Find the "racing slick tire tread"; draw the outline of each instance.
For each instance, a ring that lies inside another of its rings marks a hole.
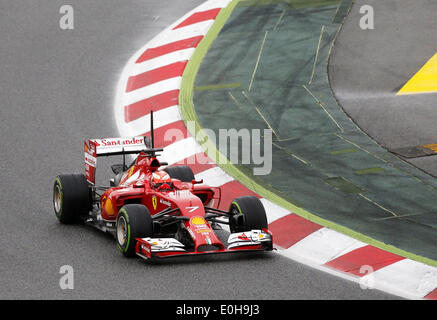
[[[119,243],[118,237],[116,238],[117,246],[124,256],[128,257],[132,257],[136,255],[135,249],[136,243],[135,239],[138,238],[153,237],[153,221],[149,211],[146,206],[139,204],[129,204],[122,207],[119,211],[117,218],[117,231],[118,229],[118,223],[123,216],[127,224],[127,239],[123,245]]]
[[[253,196],[243,196],[237,198],[233,200],[230,206],[229,212],[231,216],[229,221],[230,223],[230,228],[231,232],[241,232],[253,230],[262,230],[263,228],[267,228],[268,224],[265,209],[261,201],[257,197]]]
[[[164,171],[166,171],[170,176],[172,178],[180,180],[183,182],[189,182],[191,183],[195,178],[194,174],[191,168],[190,167],[181,165],[182,166],[177,166],[165,168]]]
[[[66,174],[64,175],[60,175],[56,177],[53,190],[54,211],[59,221],[64,224],[72,224],[80,221],[79,217],[88,215],[92,205],[91,192],[87,180],[83,174]],[[58,200],[58,211],[55,204]],[[58,194],[59,192],[59,198],[57,198]]]

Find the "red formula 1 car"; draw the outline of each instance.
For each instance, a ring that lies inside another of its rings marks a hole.
[[[272,250],[272,235],[267,228],[267,218],[262,202],[254,196],[243,196],[233,200],[228,211],[216,209],[220,200],[220,188],[211,187],[196,180],[192,171],[188,166],[176,166],[160,169],[167,164],[159,161],[157,157],[162,150],[153,147],[153,119],[151,139],[146,137],[99,139],[85,141],[85,174],[70,174],[60,175],[54,180],[53,199],[55,214],[61,223],[73,223],[82,221],[115,236],[118,249],[127,257],[138,255],[146,259],[217,253]],[[111,187],[95,186],[95,175],[97,157],[123,154],[123,164],[111,166],[115,176],[111,181]],[[231,233],[226,241],[221,241],[216,233],[223,223],[228,225]],[[135,160],[128,168],[125,164],[125,154],[138,154]]]

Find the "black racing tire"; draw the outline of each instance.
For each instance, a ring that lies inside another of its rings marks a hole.
[[[53,194],[53,203],[56,216],[61,223],[66,224],[72,224],[80,221],[80,217],[87,216],[92,206],[91,190],[90,190],[88,182],[83,174],[66,174],[57,176],[54,183]]]
[[[153,221],[149,211],[146,206],[139,204],[129,204],[124,206],[119,210],[116,222],[116,238],[117,246],[124,256],[129,257],[135,256],[136,237],[137,238],[153,237]]]
[[[179,166],[169,167],[165,169],[164,169],[170,176],[172,178],[180,180],[183,182],[189,182],[191,183],[195,178],[194,174],[191,168],[187,166],[181,166],[183,165]]]
[[[237,232],[241,232],[253,230],[260,230],[268,227],[267,218],[264,206],[260,200],[254,196],[243,196],[237,198],[233,200],[230,206],[229,213],[230,214],[229,221],[231,233]]]

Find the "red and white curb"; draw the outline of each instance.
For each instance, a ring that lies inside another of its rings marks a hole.
[[[147,134],[150,129],[150,109],[154,110],[154,118],[156,146],[165,148],[161,158],[170,165],[189,164],[198,179],[203,179],[207,184],[221,188],[222,200],[219,208],[227,210],[231,201],[236,197],[246,195],[254,195],[260,198],[266,209],[270,229],[273,233],[275,245],[280,254],[318,269],[359,283],[364,288],[373,288],[411,299],[437,299],[437,268],[390,253],[309,221],[257,195],[225,172],[212,161],[206,163],[197,161],[198,157],[207,157],[200,146],[187,130],[180,113],[178,99],[182,76],[186,66],[195,49],[211,27],[220,10],[228,5],[232,0],[210,0],[191,11],[160,33],[134,54],[124,68],[118,85],[115,103],[115,117],[121,136],[135,136]],[[165,133],[172,129],[178,129],[185,133],[185,137],[180,137],[170,143],[163,138]]]

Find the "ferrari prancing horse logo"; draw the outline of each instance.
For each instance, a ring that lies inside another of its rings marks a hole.
[[[157,207],[157,197],[156,196],[152,196],[152,204],[155,211]]]

